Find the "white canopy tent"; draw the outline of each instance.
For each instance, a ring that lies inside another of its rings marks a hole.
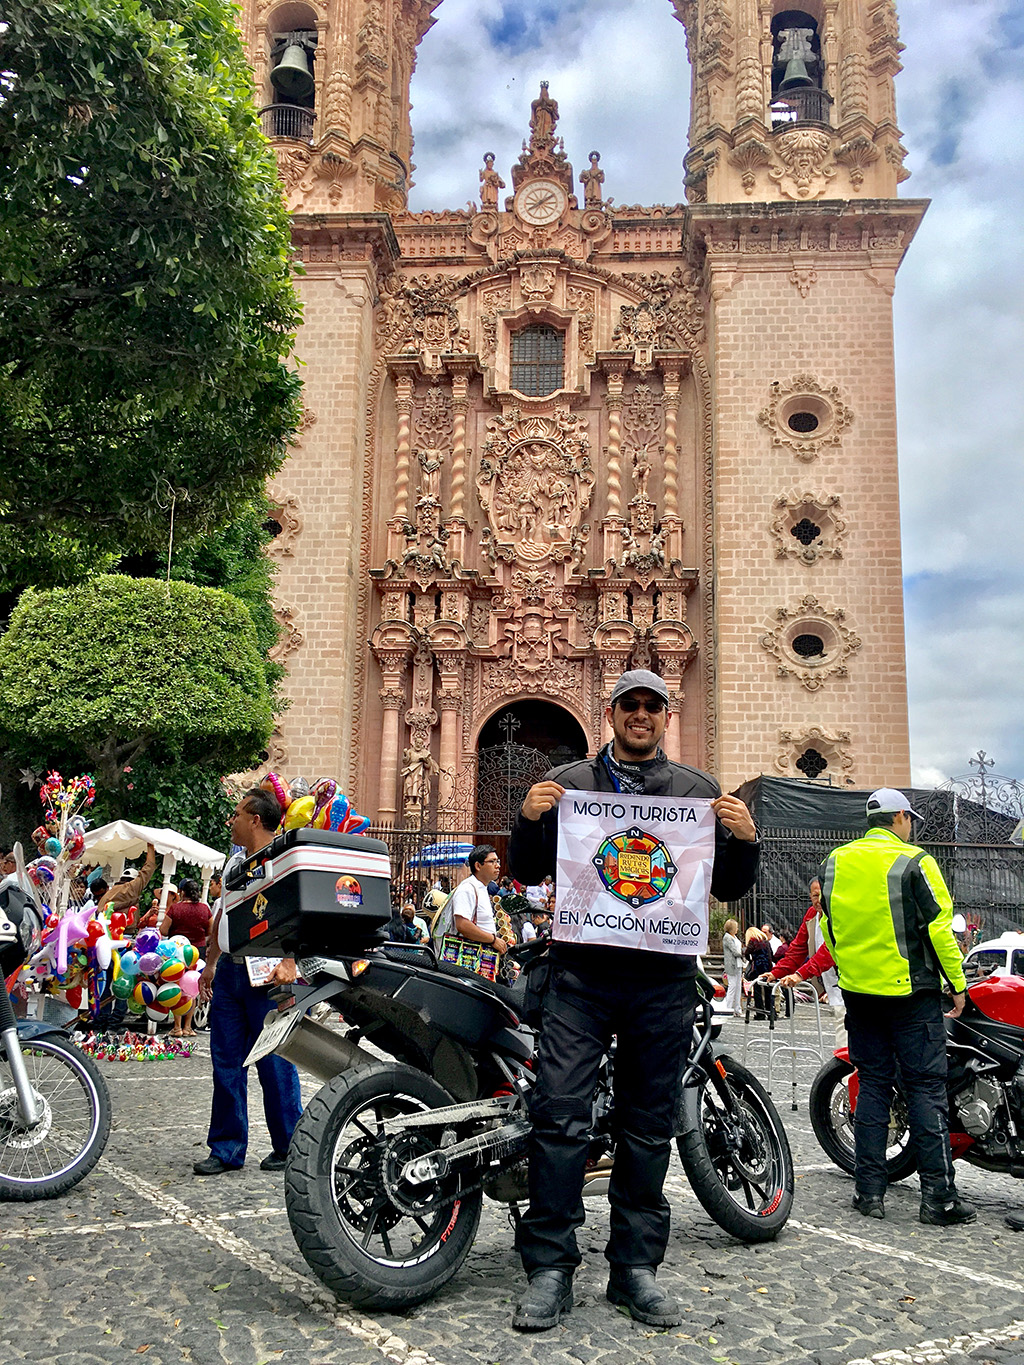
[[[163,883],[160,898],[160,912],[165,911],[170,887],[179,861],[201,867],[203,887],[202,896],[205,901],[212,874],[223,866],[226,855],[171,829],[146,827],[125,821],[116,821],[86,833],[83,861],[104,865],[108,870],[110,884],[115,883],[122,875],[126,860],[144,856],[150,843],[162,858]]]

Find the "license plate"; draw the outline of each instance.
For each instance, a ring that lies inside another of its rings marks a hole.
[[[248,1066],[279,1050],[285,1043],[297,1026],[301,1023],[303,1012],[300,1008],[295,1007],[290,1010],[273,1014],[268,1017],[258,1038],[245,1059],[244,1065]]]

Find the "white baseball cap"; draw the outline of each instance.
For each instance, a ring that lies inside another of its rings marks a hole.
[[[873,792],[866,801],[866,814],[869,816],[880,813],[896,813],[905,811],[915,818],[920,819],[925,818],[912,808],[908,799],[900,790],[889,788],[881,788]]]

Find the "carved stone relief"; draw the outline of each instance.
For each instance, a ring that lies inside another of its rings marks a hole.
[[[300,624],[301,619],[296,609],[288,605],[279,605],[274,608],[273,614],[281,632],[276,644],[268,650],[268,657],[276,662],[281,664],[304,643],[305,636]]]
[[[770,387],[769,404],[758,413],[758,422],[768,430],[774,447],[788,447],[801,461],[810,462],[827,447],[841,447],[842,433],[852,420],[852,412],[843,400],[838,385],[824,385],[814,376],[803,374],[784,382],[776,381]]]
[[[817,691],[829,677],[847,677],[847,659],[861,647],[861,640],[845,623],[845,612],[842,608],[823,605],[814,595],[806,595],[794,606],[783,606],[776,611],[772,626],[760,639],[761,646],[777,660],[777,670],[780,677],[793,676],[809,691]]]
[[[558,562],[571,557],[575,538],[582,534],[582,518],[591,500],[595,477],[588,454],[587,420],[573,416],[567,407],[558,409],[553,417],[526,415],[514,407],[508,414],[487,421],[488,436],[476,481],[481,504],[488,520],[488,549],[527,562],[538,562],[549,558]]]
[[[293,495],[281,492],[271,487],[268,491],[268,516],[280,526],[282,530],[266,545],[266,554],[277,557],[293,557],[295,553],[293,542],[303,529],[303,521],[299,499]]]
[[[842,507],[840,495],[794,493],[777,497],[773,504],[773,516],[769,530],[775,542],[776,559],[793,558],[808,566],[823,558],[842,558],[842,546],[847,524],[841,515]]]
[[[846,730],[831,731],[815,725],[795,730],[785,729],[779,730],[779,749],[773,761],[774,768],[783,775],[802,780],[815,780],[820,777],[833,782],[839,777],[846,784],[853,785],[854,760],[849,748],[851,733]]]
[[[832,138],[828,133],[812,128],[796,128],[779,135],[774,142],[774,150],[780,162],[769,169],[768,175],[785,197],[798,201],[822,197],[837,173],[831,157]]]

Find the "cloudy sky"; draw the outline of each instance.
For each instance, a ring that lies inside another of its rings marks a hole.
[[[903,0],[899,11],[906,50],[896,95],[912,176],[903,193],[934,201],[897,278],[896,309],[901,478],[912,746],[915,780],[926,785],[967,771],[967,759],[982,747],[996,760],[996,771],[1024,779],[1024,78],[1024,2],[1020,0]],[[541,78],[550,81],[569,158],[579,170],[591,148],[601,151],[606,193],[619,204],[679,202],[688,112],[689,78],[683,32],[667,0],[445,0],[422,44],[412,92],[417,169],[411,207],[460,207],[476,196],[483,151],[494,151],[503,177],[516,159]]]

